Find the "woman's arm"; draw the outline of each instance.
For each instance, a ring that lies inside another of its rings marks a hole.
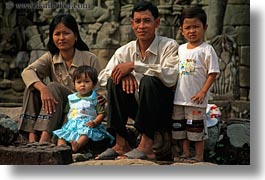
[[[42,106],[46,111],[49,114],[51,114],[55,112],[56,111],[56,107],[55,107],[58,102],[56,100],[50,92],[46,85],[40,81],[38,81],[34,83],[33,86],[35,88],[38,90],[39,90],[41,96]]]
[[[52,55],[48,52],[26,67],[21,74],[21,76],[27,88],[28,88],[36,82],[40,81],[40,82],[46,77],[51,75],[51,69]]]

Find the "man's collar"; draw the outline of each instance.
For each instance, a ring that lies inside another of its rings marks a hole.
[[[155,35],[155,37],[150,45],[146,51],[147,53],[147,51],[153,53],[151,54],[157,55],[158,53],[158,42],[159,44],[158,36]],[[136,46],[135,50],[136,48],[136,53],[140,53],[139,45],[138,41],[139,42],[138,38],[135,42],[135,48]]]

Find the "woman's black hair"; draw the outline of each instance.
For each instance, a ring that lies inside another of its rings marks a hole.
[[[74,83],[76,79],[80,79],[80,78],[84,73],[85,77],[90,77],[91,81],[92,79],[93,85],[96,85],[98,81],[98,77],[97,70],[94,68],[90,66],[86,65],[81,65],[83,66],[80,66],[76,69],[75,70],[73,73],[73,81]]]
[[[136,3],[132,11],[131,17],[133,20],[134,16],[134,13],[137,12],[146,11],[144,10],[149,10],[154,18],[155,19],[157,19],[159,16],[159,12],[157,6],[150,2],[144,1],[139,1],[141,2]]]
[[[85,43],[81,38],[80,33],[79,35],[78,25],[75,19],[72,15],[68,14],[57,14],[53,19],[50,25],[49,32],[49,40],[47,46],[49,51],[54,55],[59,53],[59,49],[55,46],[53,39],[53,33],[56,26],[60,23],[61,23],[65,26],[73,31],[77,39],[75,45],[73,46],[79,50],[83,51],[87,50],[88,51],[89,49],[87,45]]]

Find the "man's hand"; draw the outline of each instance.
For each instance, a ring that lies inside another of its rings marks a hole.
[[[122,83],[122,87],[123,91],[124,91],[129,94],[130,93],[135,93],[133,92],[137,91],[138,87],[138,84],[134,76],[131,73],[121,79]]]
[[[116,65],[112,72],[111,77],[113,81],[115,84],[119,84],[121,79],[125,76],[129,74],[134,68],[134,63],[132,62],[125,62],[127,63],[123,63]]]

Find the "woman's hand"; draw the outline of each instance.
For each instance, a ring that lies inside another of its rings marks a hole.
[[[56,107],[55,107],[58,102],[56,100],[52,95],[47,87],[46,86],[42,88],[41,87],[40,91],[42,103],[42,108],[46,110],[47,114],[51,114],[55,112],[56,112]]]

